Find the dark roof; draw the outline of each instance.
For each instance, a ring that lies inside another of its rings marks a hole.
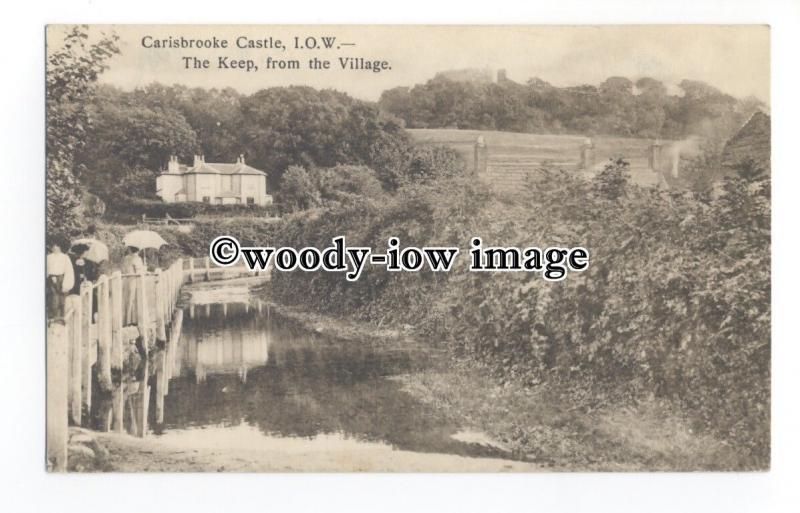
[[[726,143],[722,156],[723,165],[729,167],[736,167],[746,160],[751,159],[758,165],[766,170],[770,170],[771,164],[771,121],[769,115],[759,111],[753,114],[748,122]]]
[[[266,176],[266,173],[262,171],[242,163],[222,163],[200,162],[199,164],[188,169],[181,174],[213,174],[236,175],[255,175]]]

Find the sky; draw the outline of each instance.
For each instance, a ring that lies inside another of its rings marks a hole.
[[[465,68],[485,69],[493,74],[499,69],[506,69],[508,78],[523,83],[533,76],[559,86],[586,84],[596,85],[611,76],[623,76],[633,79],[648,76],[663,81],[672,92],[678,92],[676,85],[683,79],[701,80],[737,97],[753,95],[768,104],[770,99],[770,27],[757,25],[722,26],[702,25],[598,26],[308,26],[118,25],[91,27],[92,38],[103,31],[116,33],[120,38],[121,54],[113,58],[100,81],[128,89],[154,82],[207,87],[231,87],[247,94],[267,87],[297,84],[336,89],[366,100],[376,100],[385,89],[425,82],[440,71]],[[163,49],[145,48],[142,41],[147,35],[154,39],[179,38],[228,40],[228,49]],[[387,61],[391,69],[379,73],[338,69],[338,59],[348,57]],[[282,39],[287,50],[236,48],[236,39],[241,36],[254,40]],[[219,56],[235,59],[251,59],[260,69],[252,72],[217,68]],[[293,49],[295,37],[302,43],[307,38],[336,37],[333,49]],[[267,69],[265,62],[268,57],[281,60],[298,60],[303,68],[297,70]],[[186,69],[182,57],[209,59],[209,69]],[[313,57],[331,60],[331,70],[307,70],[307,61]],[[64,27],[50,26],[48,33],[48,47],[56,48]]]

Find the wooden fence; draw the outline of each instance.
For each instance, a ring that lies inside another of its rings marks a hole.
[[[47,456],[53,470],[66,471],[67,459],[68,425],[91,425],[93,384],[112,399],[107,412],[100,411],[101,430],[125,431],[126,402],[128,406],[128,431],[144,437],[147,431],[150,394],[148,383],[151,361],[157,366],[153,373],[156,377],[156,418],[163,421],[163,406],[182,323],[182,311],[175,309],[185,277],[183,261],[179,259],[167,269],[139,275],[126,275],[116,272],[109,276],[102,275],[95,283],[83,282],[79,294],[67,296],[63,322],[48,320],[47,343]],[[142,359],[134,379],[123,376],[123,362],[132,342],[136,346]]]
[[[98,418],[91,419],[93,386],[112,398],[110,407],[99,410],[100,430],[122,432],[127,431],[143,438],[147,434],[151,395],[149,380],[153,375],[156,381],[155,416],[157,424],[164,421],[164,404],[175,363],[184,312],[176,308],[184,282],[208,281],[245,276],[260,276],[269,278],[269,270],[251,271],[243,265],[228,267],[212,266],[209,257],[177,259],[167,270],[137,275],[114,273],[110,276],[103,275],[95,283],[83,282],[79,294],[67,296],[63,323],[48,320],[47,343],[47,457],[54,471],[67,470],[68,425],[97,427]],[[125,356],[134,351],[133,344],[142,358],[135,376],[124,376],[123,367]]]
[[[148,217],[146,215],[142,215],[140,222],[137,224],[150,225],[175,225],[177,226],[194,224],[197,221],[193,218],[178,218],[166,217],[164,218]]]
[[[220,267],[212,265],[209,256],[202,258],[189,258],[185,259],[184,271],[189,283],[200,281],[209,281],[247,276],[264,276],[269,277],[270,273],[270,268],[263,270],[252,271],[242,263],[228,267]]]

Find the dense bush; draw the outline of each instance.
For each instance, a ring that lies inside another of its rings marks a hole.
[[[141,221],[143,215],[149,218],[163,219],[168,216],[175,219],[186,219],[200,216],[233,217],[247,215],[255,217],[269,217],[279,210],[276,205],[265,206],[240,204],[236,205],[217,205],[199,202],[166,203],[158,200],[131,197],[123,194],[114,194],[106,198],[107,207],[105,215],[108,220],[123,223],[132,223]]]
[[[611,167],[592,184],[565,173],[545,173],[511,204],[496,205],[481,187],[456,178],[407,188],[386,201],[365,200],[321,211],[308,212],[287,218],[274,236],[284,245],[325,247],[335,235],[347,235],[348,244],[369,246],[380,251],[392,235],[400,237],[401,245],[457,245],[464,251],[470,236],[481,235],[485,245],[586,246],[592,259],[588,271],[571,274],[563,282],[546,282],[536,273],[467,273],[465,254],[451,273],[391,273],[368,267],[358,282],[350,283],[337,273],[276,273],[272,284],[277,299],[331,313],[355,315],[375,322],[414,323],[435,343],[445,342],[467,356],[493,363],[505,378],[530,383],[563,383],[593,393],[603,390],[622,392],[633,398],[651,395],[677,401],[700,427],[708,428],[735,443],[757,468],[769,462],[770,276],[769,179],[762,171],[745,166],[723,182],[720,194],[708,204],[686,195],[636,187],[621,180],[625,166]]]
[[[307,170],[299,166],[291,166],[284,175],[281,182],[281,205],[284,212],[294,212],[323,206],[330,207],[356,199],[368,197],[377,198],[384,194],[383,188],[374,171],[366,166],[340,165],[331,168]]]
[[[229,235],[235,237],[244,246],[266,246],[272,243],[276,225],[274,220],[263,218],[241,217],[239,218],[210,218],[196,221],[191,232],[177,234],[175,243],[183,255],[192,256],[204,256],[208,254],[210,243],[217,237],[221,235]]]
[[[395,195],[378,198],[361,198],[326,209],[317,209],[288,216],[282,223],[275,236],[278,244],[298,247],[309,246],[324,247],[330,245],[332,237],[345,234],[348,245],[369,246],[378,251],[386,246],[388,238],[393,235],[399,237],[403,245],[422,245],[434,241],[443,244],[461,245],[470,234],[481,206],[487,196],[485,189],[461,177],[426,185],[408,186]],[[314,295],[309,306],[330,313],[355,314],[367,319],[382,321],[405,321],[415,317],[414,309],[425,310],[426,304],[414,304],[414,298],[423,299],[447,279],[446,273],[388,273],[381,270],[367,267],[364,276],[356,282],[348,282],[338,273],[277,273],[273,280],[274,293],[284,301],[292,303],[302,302]]]

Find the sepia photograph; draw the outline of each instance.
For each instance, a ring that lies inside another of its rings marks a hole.
[[[772,348],[771,28],[764,25],[51,25],[45,27],[45,142],[46,462],[47,473],[211,472],[320,473],[763,472],[771,470]]]

